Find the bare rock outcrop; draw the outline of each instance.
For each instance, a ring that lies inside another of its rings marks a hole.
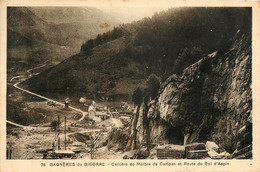
[[[252,143],[252,122],[249,121],[252,109],[252,97],[251,80],[252,76],[251,51],[251,35],[238,31],[237,33],[224,50],[219,50],[195,63],[184,70],[181,76],[172,75],[162,84],[157,96],[152,102],[144,102],[136,108],[132,122],[131,134],[128,143],[128,149],[134,149],[140,145],[155,143],[186,145],[195,142],[205,142],[210,139],[215,142],[230,153],[240,150]]]

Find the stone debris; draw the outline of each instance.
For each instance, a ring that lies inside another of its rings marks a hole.
[[[193,144],[189,144],[185,146],[186,157],[189,159],[203,159],[207,157],[207,152],[206,147],[204,143],[191,143]]]
[[[191,143],[193,144],[189,144],[185,146],[185,147],[186,157],[188,153],[188,152],[194,150],[206,150],[206,147],[204,143]]]
[[[161,145],[157,147],[157,158],[160,159],[181,159],[185,158],[185,146],[179,145],[174,145],[169,144],[165,145],[162,145],[161,147]]]
[[[207,141],[206,144],[206,148],[208,151],[212,151],[219,152],[219,147],[216,143],[211,141]]]
[[[217,153],[216,151],[212,150],[213,151],[208,151],[208,156],[212,159],[229,159],[230,155],[228,152]]]
[[[187,156],[188,159],[203,159],[207,157],[207,152],[209,151],[205,150],[190,150],[192,151],[188,151]]]
[[[209,141],[205,144],[206,143],[194,143],[183,146],[181,145],[173,145],[169,144],[165,145],[161,145],[157,147],[157,154],[156,154],[158,159],[180,159],[184,158],[191,159],[204,159],[208,157],[212,159],[228,159],[232,158],[232,155],[225,151],[222,151],[216,143],[211,141]],[[250,156],[250,148],[246,149],[246,150],[238,152],[234,155],[242,159],[242,158]]]

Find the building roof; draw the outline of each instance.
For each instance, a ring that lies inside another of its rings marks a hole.
[[[103,111],[96,111],[96,116],[108,116],[108,113]]]

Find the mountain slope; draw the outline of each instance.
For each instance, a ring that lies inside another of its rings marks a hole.
[[[58,65],[52,68],[41,73],[39,77],[34,77],[28,80],[27,84],[28,82],[31,85],[38,83],[37,87],[31,89],[38,92],[45,93],[47,89],[49,93],[57,93],[70,94],[78,92],[81,96],[88,95],[88,97],[94,98],[95,97],[100,98],[104,96],[104,92],[109,98],[120,97],[124,97],[126,94],[131,95],[135,85],[139,85],[140,76],[144,76],[140,78],[145,78],[142,68],[144,68],[139,64],[134,62],[126,58],[122,58],[120,54],[124,49],[126,42],[124,38],[120,38],[115,40],[101,46],[97,47],[93,49],[93,55],[87,58],[83,55],[79,54],[73,56],[65,60]],[[131,82],[128,78],[130,74],[132,78]],[[138,78],[137,82],[134,78]],[[127,97],[128,100],[131,97]],[[46,78],[43,80],[41,79]]]
[[[25,83],[34,91],[44,93],[57,92],[68,95],[74,93],[78,93],[82,96],[94,97],[104,99],[119,99],[130,100],[133,91],[137,86],[144,87],[146,78],[153,73],[159,76],[163,81],[174,73],[180,75],[186,67],[198,61],[204,56],[218,50],[220,55],[225,53],[232,42],[233,35],[239,30],[244,31],[251,27],[251,8],[176,8],[156,14],[152,17],[118,27],[106,33],[98,35],[95,39],[91,39],[82,45],[80,53],[67,59],[58,65],[30,79]]]

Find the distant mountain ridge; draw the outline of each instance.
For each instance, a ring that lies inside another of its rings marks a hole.
[[[43,7],[32,7],[34,8],[29,7],[29,10],[33,12],[36,15],[45,20],[45,21],[50,23],[50,22],[58,24],[59,23],[69,23],[78,22],[78,23],[82,22],[95,23],[100,22],[98,23],[107,22],[119,22],[117,21],[119,20],[114,17],[112,17],[100,10],[96,8],[90,7],[68,7],[70,8],[62,7],[47,7],[49,8]]]
[[[97,37],[96,35],[107,31],[118,25],[117,21],[112,17],[95,8],[84,8],[48,7],[8,7],[7,14],[8,42],[8,57],[10,69],[14,67],[17,60],[24,64],[26,66],[36,65],[44,61],[49,60],[54,64],[56,64],[62,60],[78,52],[82,43],[91,38]],[[26,39],[27,43],[20,41]],[[22,45],[23,49],[20,49]]]

